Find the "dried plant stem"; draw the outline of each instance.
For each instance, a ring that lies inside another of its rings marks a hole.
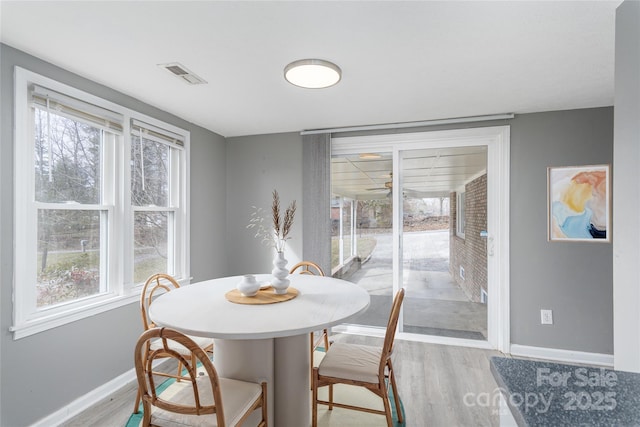
[[[271,215],[274,228],[270,230],[263,225],[264,218],[262,215],[263,209],[254,207],[254,212],[246,228],[257,228],[255,238],[262,238],[262,242],[266,244],[271,244],[278,253],[284,251],[285,245],[292,227],[296,210],[296,200],[292,201],[285,211],[283,218],[280,213],[280,200],[278,192],[275,189],[272,194],[273,200],[271,210]]]
[[[280,201],[278,192],[275,189],[273,192],[272,214],[274,230],[275,235],[278,236],[280,235]]]
[[[286,210],[285,213],[282,232],[282,239],[286,239],[288,235],[293,224],[293,221],[296,209],[296,201],[294,200]]]

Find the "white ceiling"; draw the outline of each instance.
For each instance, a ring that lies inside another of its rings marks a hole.
[[[512,112],[521,113],[613,105],[615,9],[622,1],[455,2],[451,1],[357,1],[351,2],[329,1],[256,2],[178,1],[71,1],[4,1],[0,1],[0,35],[2,42],[129,95],[225,136],[236,136],[361,125],[417,121]],[[301,89],[284,82],[283,69],[290,62],[305,57],[331,60],[343,68],[342,82],[331,88],[320,90]],[[177,61],[208,81],[208,85],[189,86],[156,65]]]

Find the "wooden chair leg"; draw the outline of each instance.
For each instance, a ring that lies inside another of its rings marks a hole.
[[[268,425],[267,400],[267,385],[266,381],[261,383],[262,393],[262,418],[263,422],[261,424],[265,427],[269,426]]]
[[[146,427],[150,426],[151,422],[151,405],[147,404],[143,401],[143,416],[142,427]]]
[[[137,391],[135,402],[134,409],[133,413],[135,414],[139,413],[139,408],[141,400],[141,391],[140,386],[138,386]],[[146,359],[148,350],[146,351],[145,351],[143,360],[145,360]],[[136,381],[137,383],[137,378]]]
[[[329,348],[330,344],[329,339],[329,333],[328,329],[324,329],[323,334],[324,332],[324,338],[325,352],[327,352]]]
[[[138,386],[133,413],[135,414],[139,413],[139,408],[141,397],[141,392],[139,387]]]
[[[313,386],[313,377],[314,349],[314,335],[312,331],[310,334],[310,384],[310,388],[314,387]]]
[[[317,415],[318,403],[317,405],[318,397],[318,381],[317,374],[318,376],[317,368],[313,368],[312,371],[312,427],[317,427],[318,418]]]
[[[333,394],[334,396],[333,389],[333,384],[330,384],[329,387],[329,402],[328,409],[331,410],[333,409]]]
[[[182,362],[178,362],[178,365],[176,378],[176,382],[180,382],[181,380]]]
[[[382,397],[384,405],[385,414],[388,427],[393,427],[392,417],[392,413],[389,400],[388,393],[384,393]]]
[[[197,356],[196,358],[195,353],[192,353],[191,356],[191,365],[192,369],[197,370]]]
[[[389,372],[389,380],[391,383],[392,391],[394,396],[394,400],[398,417],[398,423],[403,423],[404,422],[402,413],[401,406],[396,384],[395,378],[395,374],[393,369],[391,360],[390,359],[387,361]]]

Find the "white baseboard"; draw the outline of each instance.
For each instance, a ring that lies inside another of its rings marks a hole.
[[[123,387],[136,380],[136,376],[135,369],[132,369],[89,392],[53,413],[31,425],[31,427],[47,427],[58,426],[82,412],[110,394],[114,393]]]
[[[614,355],[567,350],[528,346],[525,345],[511,344],[509,353],[513,356],[525,357],[569,363],[580,364],[595,365],[607,367],[614,367]]]

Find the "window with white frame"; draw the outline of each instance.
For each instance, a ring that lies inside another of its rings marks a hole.
[[[463,191],[461,192],[457,192],[456,207],[456,235],[464,239],[465,237],[465,213],[466,209],[465,192]]]
[[[137,298],[136,287],[151,274],[158,272],[169,273],[180,279],[189,274],[186,258],[188,238],[186,175],[188,132],[174,127],[26,70],[16,68],[15,130],[14,313],[14,338],[25,336],[128,303]]]
[[[184,140],[181,136],[140,121],[134,120],[131,127],[131,201],[133,212],[134,254],[133,274],[135,283],[143,282],[149,275],[159,272],[175,275],[178,270],[181,248],[178,241],[181,237],[176,234],[176,227],[180,220],[180,202],[179,173],[182,163]]]

